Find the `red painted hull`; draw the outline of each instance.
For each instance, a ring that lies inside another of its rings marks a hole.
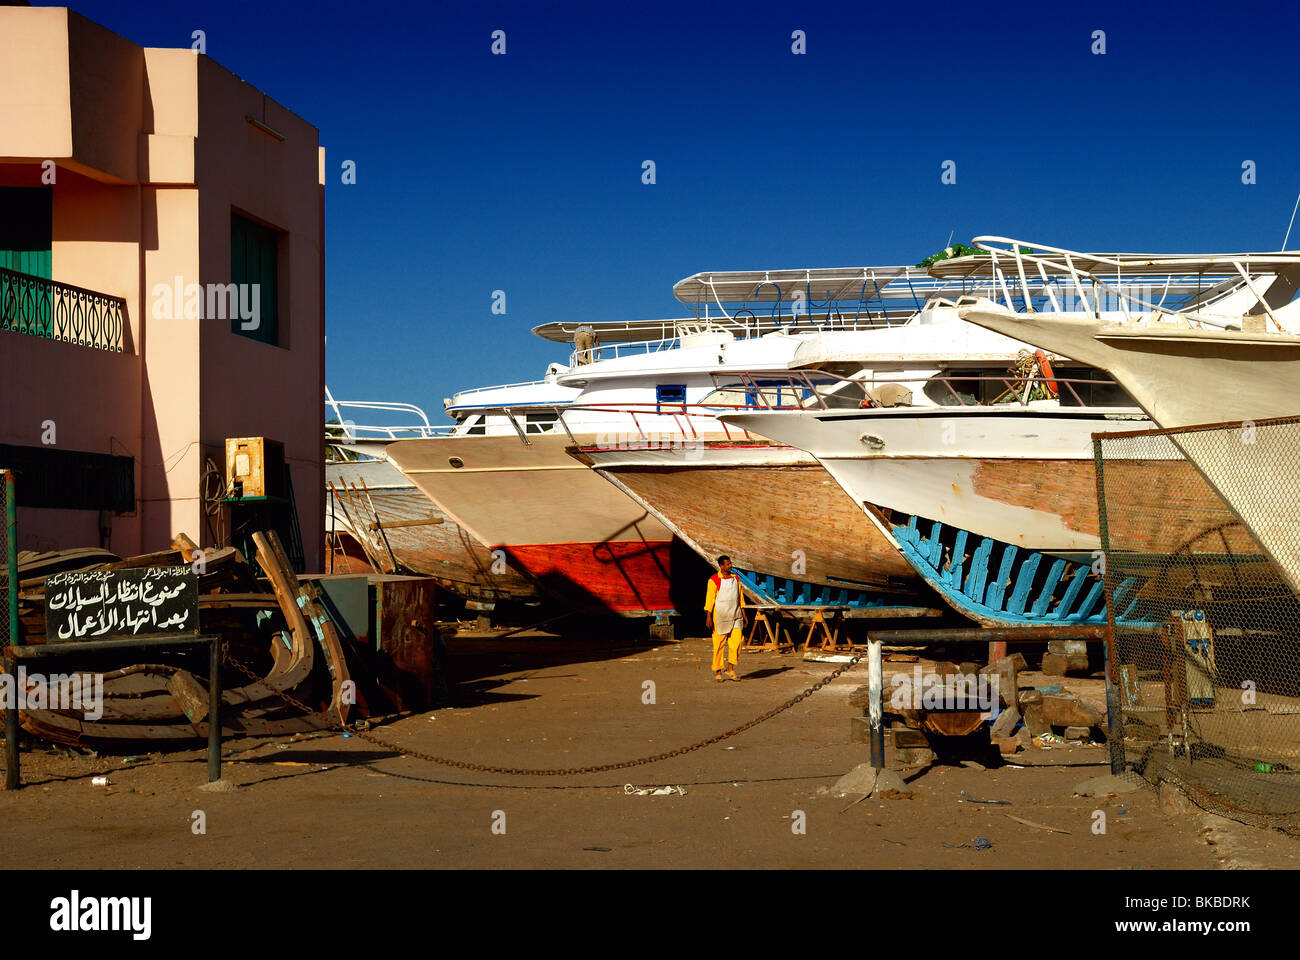
[[[671,541],[646,541],[638,540],[589,543],[543,544],[501,547],[513,561],[550,592],[587,609],[600,609],[621,614],[636,614],[674,610],[674,604],[670,596],[670,563]]]

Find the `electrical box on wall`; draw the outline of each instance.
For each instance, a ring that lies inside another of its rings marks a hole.
[[[226,496],[237,498],[264,497],[285,497],[285,464],[283,443],[262,437],[226,438]]]

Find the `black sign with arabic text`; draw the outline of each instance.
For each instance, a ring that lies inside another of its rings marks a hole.
[[[52,575],[45,580],[46,636],[49,643],[99,640],[157,634],[196,634],[198,630],[198,578],[189,565],[129,569],[73,572]]]

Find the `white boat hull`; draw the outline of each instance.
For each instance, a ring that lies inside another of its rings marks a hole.
[[[1037,551],[1067,555],[1086,554],[1099,548],[1092,433],[1110,428],[1130,429],[1147,423],[1134,412],[1108,416],[1092,411],[971,408],[865,410],[838,414],[821,411],[727,416],[727,421],[773,439],[803,447],[816,457],[852,498],[869,513],[882,510],[936,520],[974,534]]]
[[[565,452],[572,441],[564,434],[537,434],[525,445],[517,436],[457,437],[397,441],[386,448],[389,459],[452,519],[490,550],[516,564],[551,592],[584,607],[632,615],[674,610],[670,592],[670,531],[643,508]],[[595,435],[575,438],[591,442]]]

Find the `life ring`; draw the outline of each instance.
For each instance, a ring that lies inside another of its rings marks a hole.
[[[1034,352],[1040,372],[1045,382],[1045,386],[1053,397],[1059,397],[1059,388],[1054,379],[1054,374],[1048,357],[1045,351],[1039,349]]]

